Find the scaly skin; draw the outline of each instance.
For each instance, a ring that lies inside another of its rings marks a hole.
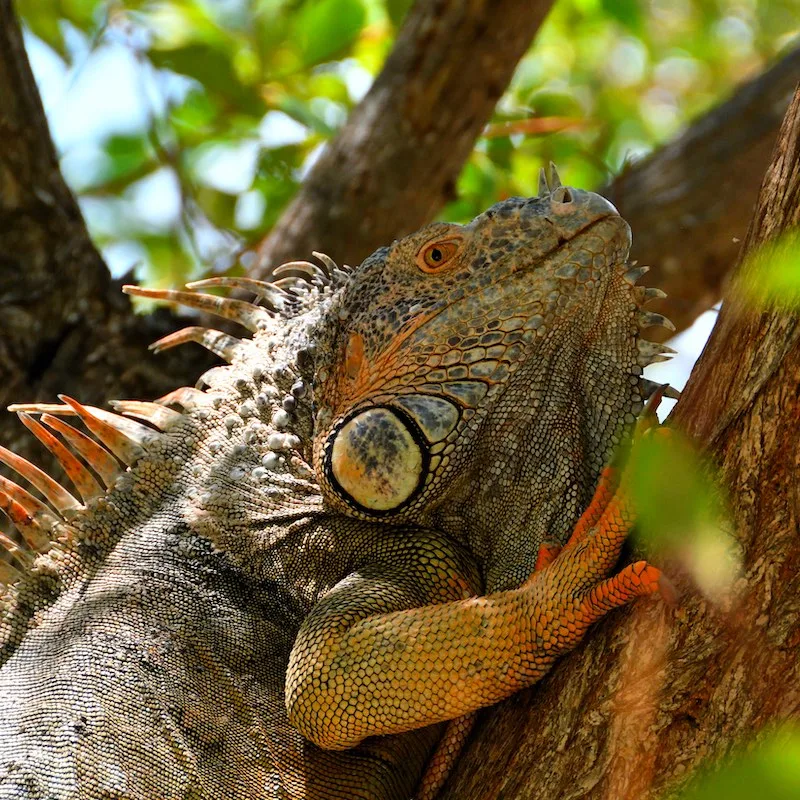
[[[48,503],[41,503],[11,484],[0,485],[2,506],[42,555],[6,596],[0,678],[0,799],[5,800],[216,798],[410,798],[446,721],[460,716],[420,792],[432,796],[469,726],[462,716],[534,683],[604,612],[658,588],[659,572],[641,562],[608,579],[633,514],[608,475],[590,504],[601,471],[642,406],[641,367],[655,352],[638,338],[640,328],[662,321],[639,310],[648,297],[626,265],[630,231],[608,203],[591,193],[545,185],[540,198],[503,201],[465,227],[435,224],[378,251],[347,278],[335,270],[329,288],[308,293],[256,286],[277,311],[198,294],[149,292],[241,320],[255,332],[251,341],[191,328],[160,345],[198,340],[231,362],[204,375],[205,391],[181,390],[157,405],[130,402],[117,408],[150,423],[144,427],[79,406],[26,407],[93,464],[97,477],[73,460],[66,466],[84,502],[46,484],[23,464],[11,465],[44,488]],[[49,415],[76,413],[115,457],[99,454]],[[313,268],[294,264],[285,276]]]

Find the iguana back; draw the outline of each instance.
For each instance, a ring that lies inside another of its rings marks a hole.
[[[121,402],[116,416],[67,399],[64,406],[22,406],[24,421],[61,458],[81,497],[80,501],[4,451],[3,458],[43,491],[43,502],[7,481],[0,485],[5,509],[39,557],[16,551],[28,574],[7,591],[0,679],[0,798],[409,798],[446,721],[532,683],[559,653],[536,645],[504,679],[495,664],[454,665],[448,650],[459,643],[445,627],[475,616],[475,600],[505,603],[532,572],[544,544],[564,544],[618,442],[648,393],[640,367],[658,355],[659,347],[639,340],[639,328],[664,321],[639,309],[656,292],[633,286],[642,271],[626,267],[630,234],[611,206],[595,195],[554,185],[538,198],[505,200],[465,227],[436,224],[376,252],[350,276],[328,261],[284,265],[273,284],[223,278],[195,285],[231,285],[256,291],[264,305],[193,293],[135,291],[222,314],[250,328],[252,340],[194,327],[167,338],[159,347],[199,340],[230,363],[203,376],[204,390],[181,389],[156,404]],[[104,447],[102,451],[59,419],[76,413]],[[449,699],[449,680],[465,680],[463,695]],[[55,431],[75,448],[81,460],[53,442]],[[602,552],[608,571],[621,539]],[[657,576],[650,575],[641,592],[653,590]]]

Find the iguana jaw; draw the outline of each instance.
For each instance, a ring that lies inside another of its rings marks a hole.
[[[532,343],[525,360],[498,394],[490,411],[482,420],[469,463],[461,465],[445,499],[433,508],[424,522],[449,533],[480,555],[488,592],[518,586],[531,572],[542,542],[563,543],[591,496],[592,488],[603,466],[609,463],[642,406],[637,289],[626,280],[624,262],[611,268],[609,278],[597,293],[571,310]]]

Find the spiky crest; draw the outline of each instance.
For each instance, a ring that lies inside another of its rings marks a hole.
[[[228,366],[209,370],[201,379],[210,386],[207,392],[184,386],[153,402],[129,400],[110,401],[117,415],[61,395],[62,404],[42,403],[16,404],[9,407],[58,460],[84,502],[31,463],[0,446],[0,461],[10,467],[45,497],[46,504],[9,479],[0,477],[0,508],[20,532],[25,546],[0,533],[0,546],[18,566],[0,558],[0,620],[0,663],[23,637],[29,618],[86,574],[86,559],[97,558],[98,546],[113,546],[113,539],[99,541],[98,531],[114,531],[115,501],[135,490],[136,483],[147,480],[148,460],[161,459],[171,446],[166,438],[172,429],[185,428],[193,415],[205,416],[219,409],[220,396],[215,385],[231,380]],[[324,267],[300,267],[307,262],[292,262],[282,274],[295,270],[292,293],[272,284],[243,278],[213,278],[188,285],[192,289],[219,287],[252,291],[268,308],[242,300],[188,292],[158,291],[126,287],[127,293],[170,302],[178,302],[241,323],[264,342],[263,351],[275,349],[265,341],[279,333],[283,323],[318,305],[346,280],[347,273],[326,256],[317,254]],[[150,346],[157,352],[187,342],[197,342],[228,362],[242,361],[254,345],[253,339],[240,339],[218,331],[192,326],[162,339]],[[306,395],[305,384],[294,375],[284,407]],[[276,457],[295,442],[289,433],[270,443]],[[87,429],[88,435],[61,419],[65,416],[77,417]],[[251,401],[245,400],[239,408],[243,419],[248,416]],[[266,367],[250,367],[257,378],[266,377]],[[299,292],[304,276],[314,281]],[[263,399],[260,394],[252,399],[257,404]],[[235,385],[247,383],[239,378]]]

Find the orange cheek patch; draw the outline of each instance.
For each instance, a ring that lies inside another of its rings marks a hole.
[[[345,359],[345,375],[348,380],[355,381],[361,372],[364,364],[364,346],[363,339],[360,334],[355,333],[350,336],[347,347]]]
[[[418,315],[399,331],[387,346],[375,353],[366,354],[363,336],[359,333],[355,332],[350,335],[339,360],[340,365],[332,380],[325,383],[320,392],[321,402],[330,408],[334,417],[340,416],[365,399],[369,394],[377,392],[384,383],[398,375],[409,366],[407,349],[408,341],[418,329],[428,322],[437,312],[433,311],[426,314],[422,313]]]

